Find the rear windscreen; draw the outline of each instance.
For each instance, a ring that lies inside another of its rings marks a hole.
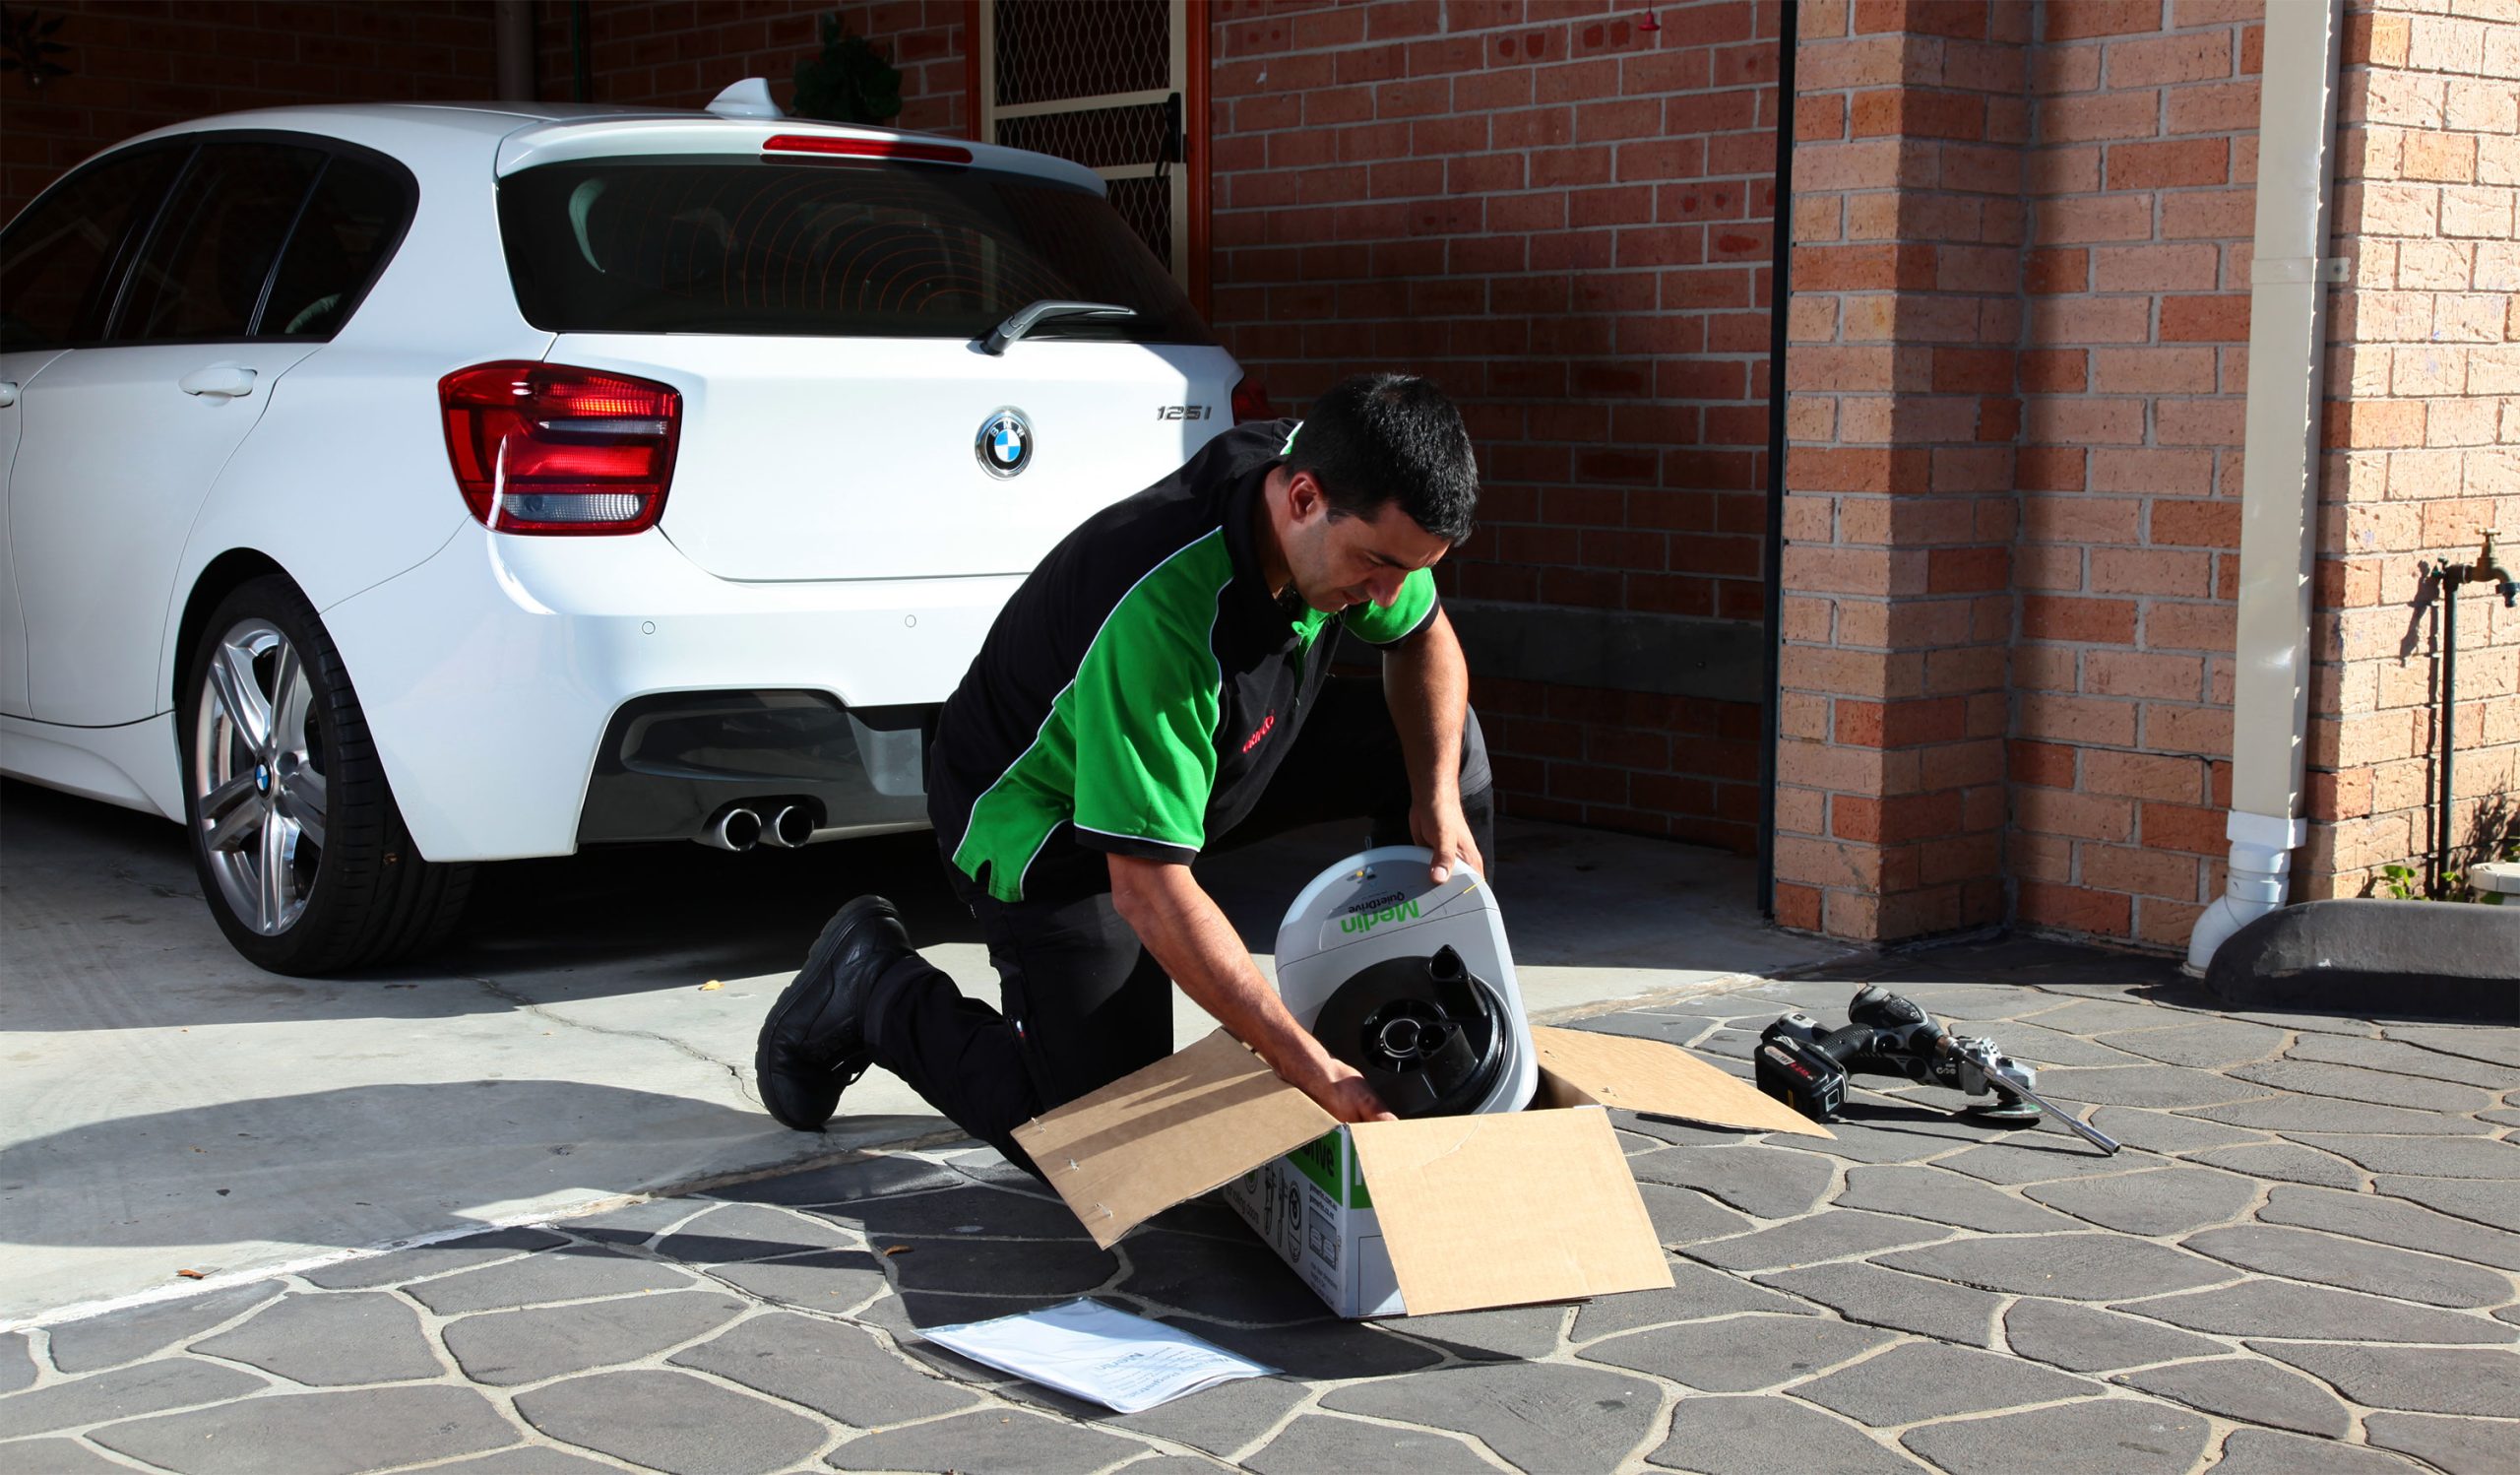
[[[1022,307],[1044,298],[1103,302],[1135,308],[1134,320],[1052,319],[1030,336],[1202,344],[1214,342],[1167,272],[1099,193],[1027,175],[974,168],[875,161],[791,162],[711,156],[598,159],[531,167],[500,182],[499,207],[504,243],[521,308],[529,321],[545,331],[944,338],[980,336]]]

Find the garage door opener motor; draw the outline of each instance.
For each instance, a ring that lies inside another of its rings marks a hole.
[[[1372,849],[1332,866],[1303,889],[1286,915],[1277,941],[1277,985],[1288,1009],[1335,1057],[1356,1068],[1389,1110],[1404,1118],[1520,1111],[1536,1092],[1538,1063],[1499,911],[1483,878],[1462,866],[1442,884],[1429,883],[1430,852],[1419,846]]]

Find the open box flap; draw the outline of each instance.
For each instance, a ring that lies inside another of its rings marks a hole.
[[[1357,1123],[1349,1127],[1408,1315],[1570,1299],[1673,1285],[1667,1259],[1604,1110],[1579,1109]]]
[[[1221,1028],[1197,1044],[1018,1127],[1012,1135],[1079,1218],[1099,1247],[1107,1249],[1138,1223],[1326,1134],[1338,1123],[1300,1091],[1285,1083],[1257,1057]]]
[[[1551,1105],[1596,1104],[1722,1127],[1832,1137],[1834,1133],[1749,1084],[1672,1045],[1658,1041],[1585,1031],[1536,1027],[1532,1033],[1544,1077],[1544,1099]]]

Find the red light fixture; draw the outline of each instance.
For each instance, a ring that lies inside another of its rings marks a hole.
[[[664,503],[678,441],[681,396],[671,386],[617,374],[543,362],[499,361],[459,370],[440,379],[439,390],[450,463],[464,498],[474,519],[496,532],[532,535],[583,536],[635,533],[657,525]]]
[[[1258,377],[1246,374],[1235,383],[1230,394],[1230,407],[1233,422],[1237,424],[1249,421],[1273,419],[1280,417],[1263,383]]]
[[[872,139],[841,136],[785,134],[772,136],[761,146],[764,154],[796,154],[843,158],[883,160],[970,165],[974,157],[968,148],[947,144],[898,139]]]

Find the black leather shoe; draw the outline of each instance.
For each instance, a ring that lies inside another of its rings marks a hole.
[[[848,903],[826,924],[796,977],[772,1007],[758,1037],[755,1059],[758,1093],[772,1117],[797,1130],[819,1131],[835,1112],[841,1093],[872,1063],[864,1033],[864,1014],[872,988],[889,966],[914,952],[895,907],[881,896],[862,896]]]

